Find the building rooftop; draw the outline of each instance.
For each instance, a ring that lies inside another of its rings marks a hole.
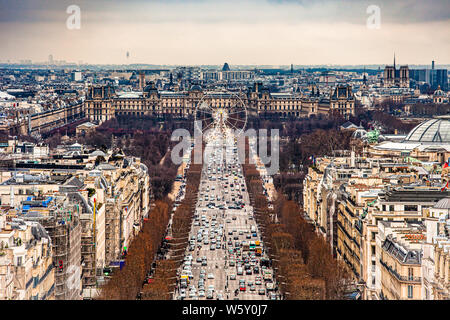
[[[450,143],[450,117],[440,117],[423,122],[410,131],[404,141],[409,142],[434,143]]]
[[[450,209],[450,197],[446,197],[438,201],[433,207],[433,208],[440,209]]]
[[[387,252],[399,261],[406,264],[421,264],[421,258],[422,258],[420,250],[410,250],[403,245],[398,243],[392,236],[393,235],[388,235],[384,241],[382,247]]]

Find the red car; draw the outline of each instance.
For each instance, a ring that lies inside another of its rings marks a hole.
[[[240,291],[246,291],[246,287],[244,286],[240,286]]]

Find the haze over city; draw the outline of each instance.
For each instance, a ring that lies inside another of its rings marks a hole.
[[[227,0],[79,0],[0,0],[0,300],[126,300],[131,305],[107,310],[150,315],[162,311],[167,319],[223,318],[278,319],[282,312],[298,315],[307,314],[308,300],[339,300],[352,300],[353,315],[359,300],[450,300],[450,0]],[[7,315],[30,310],[35,318],[37,304],[51,312],[46,304],[33,303],[33,307],[18,309],[15,303]],[[405,317],[416,308],[391,308]],[[322,310],[318,302],[310,305],[315,314]],[[82,312],[86,318],[85,308],[66,308]],[[306,300],[286,304],[279,300]]]
[[[421,1],[404,0],[394,1],[333,1],[256,0],[206,1],[195,0],[181,1],[117,1],[30,1],[10,1],[0,0],[0,42],[2,46],[0,62],[13,62],[25,59],[36,61],[47,61],[49,53],[59,60],[97,64],[127,64],[140,63],[182,65],[199,65],[218,64],[226,60],[235,65],[288,64],[314,65],[331,64],[347,65],[362,64],[391,64],[394,51],[399,64],[429,64],[432,58],[442,64],[450,63],[450,10],[446,0]],[[81,29],[71,30],[66,27],[67,7],[74,4],[81,9]],[[371,29],[366,26],[369,15],[366,11],[369,5],[380,6],[380,29]]]

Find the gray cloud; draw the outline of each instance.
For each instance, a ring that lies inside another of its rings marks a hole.
[[[190,0],[166,0],[162,1],[124,0],[99,0],[95,1],[77,0],[20,0],[14,1],[0,0],[0,22],[20,22],[27,23],[57,21],[65,18],[65,9],[68,5],[75,4],[79,5],[90,20],[114,19],[118,21],[138,20],[164,23],[174,21],[194,21],[200,23],[238,22],[252,23],[264,20],[270,23],[278,21],[296,23],[300,20],[305,21],[322,21],[337,20],[348,23],[360,23],[366,18],[366,8],[370,5],[380,5],[383,21],[389,23],[413,23],[443,21],[450,19],[450,6],[448,0],[362,0],[314,0],[309,1],[301,0],[230,0],[226,1]]]
[[[381,63],[390,60],[394,49],[402,59],[423,63],[429,60],[431,55],[442,62],[449,62],[450,16],[448,0],[399,0],[395,1],[381,0],[318,0],[314,1],[288,0],[230,0],[226,1],[186,0],[147,1],[141,0],[82,0],[0,0],[0,60],[30,58],[34,60],[45,59],[51,53],[63,59],[74,61],[110,62],[127,63],[122,59],[128,49],[139,62],[172,63],[209,63],[227,58],[234,63],[332,63]],[[82,29],[77,31],[68,31],[64,24],[67,18],[66,7],[74,3],[81,7]],[[378,31],[371,31],[366,28],[366,8],[373,3],[381,8],[382,29]]]

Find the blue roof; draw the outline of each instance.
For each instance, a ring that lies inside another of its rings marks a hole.
[[[54,198],[52,197],[48,197],[47,199],[42,202],[42,205],[45,207],[47,207],[48,203]]]

